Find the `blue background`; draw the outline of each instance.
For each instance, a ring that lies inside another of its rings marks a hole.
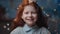
[[[48,19],[49,29],[52,32],[52,34],[60,34],[60,0],[37,0],[37,3],[42,8],[44,16],[47,16],[49,19]],[[22,2],[22,0],[0,0],[0,5],[4,6],[6,8],[6,16],[8,16],[8,18],[12,19],[12,18],[15,18],[16,17],[17,8],[18,6]],[[55,21],[53,21],[53,18]],[[50,21],[52,20],[53,22]],[[55,21],[57,21],[56,23]],[[48,16],[48,15],[50,15]],[[50,19],[52,19],[50,20]],[[57,27],[55,28],[55,27]]]

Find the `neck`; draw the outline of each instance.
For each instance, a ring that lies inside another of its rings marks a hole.
[[[33,27],[37,25],[33,24],[35,25],[30,25],[26,24],[30,27]]]

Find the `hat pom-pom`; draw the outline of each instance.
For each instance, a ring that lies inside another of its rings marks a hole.
[[[29,0],[29,3],[36,2],[38,1],[35,0]]]

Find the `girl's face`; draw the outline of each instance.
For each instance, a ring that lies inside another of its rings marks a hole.
[[[37,15],[36,11],[34,7],[30,5],[26,6],[25,6],[22,14],[22,18],[27,25],[31,26],[35,25],[35,23],[37,20]]]

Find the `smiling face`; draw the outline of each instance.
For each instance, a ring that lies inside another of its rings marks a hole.
[[[36,25],[35,24],[37,20],[37,13],[34,7],[30,5],[26,6],[25,6],[22,14],[22,18],[25,23],[30,26]]]

